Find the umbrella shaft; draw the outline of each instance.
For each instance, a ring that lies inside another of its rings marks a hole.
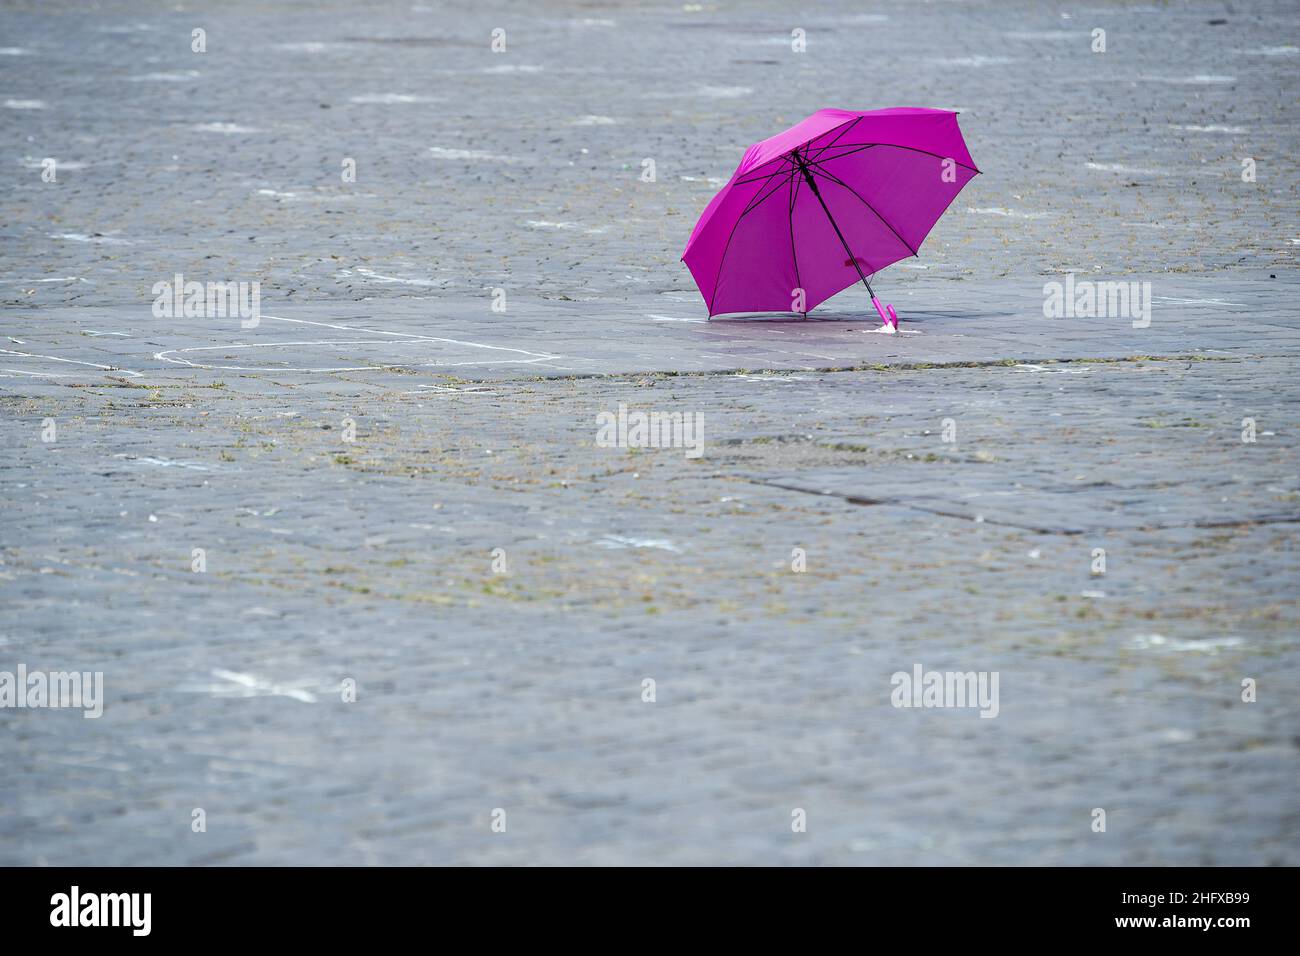
[[[796,155],[795,161],[810,189],[819,202],[845,250],[872,298],[875,299],[875,295],[866,276],[831,213],[815,182],[808,164],[801,158]]]

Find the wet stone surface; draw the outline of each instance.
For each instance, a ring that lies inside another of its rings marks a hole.
[[[7,162],[0,243],[0,606],[0,669],[103,671],[105,712],[0,707],[0,864],[501,863],[1298,864],[1300,461],[1296,448],[1300,322],[1292,260],[1295,203],[1294,10],[1266,4],[1207,26],[1219,6],[1101,7],[1064,16],[1032,5],[892,6],[798,17],[773,4],[607,7],[549,3],[502,18],[478,5],[326,5],[317,13],[237,1],[200,14],[161,6],[45,4],[0,12]],[[982,169],[912,262],[883,272],[877,286],[900,310],[903,334],[878,335],[864,293],[847,291],[804,321],[707,321],[678,255],[694,217],[749,144],[824,105],[873,107],[900,103],[955,107]],[[1044,285],[1061,273],[1151,283],[1151,321],[1043,317]],[[151,286],[174,275],[264,283],[261,320],[153,317]],[[914,669],[998,673],[998,710],[893,707],[893,674]],[[701,416],[703,450],[602,446],[599,415],[627,410]],[[46,155],[67,158],[54,184],[39,179]],[[1260,156],[1257,183],[1240,181],[1241,155]],[[1091,27],[1107,28],[1110,53],[1089,52]],[[208,53],[188,52],[192,27],[208,30]],[[490,31],[504,24],[509,52],[490,53]],[[808,30],[809,52],[790,54],[792,28]],[[638,182],[643,157],[656,157],[658,182]],[[357,183],[338,180],[345,156],[358,158]]]

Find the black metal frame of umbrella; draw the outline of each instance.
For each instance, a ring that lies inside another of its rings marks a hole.
[[[812,165],[806,156],[802,156],[796,148],[788,154],[821,206],[827,218],[859,275],[888,331],[898,331],[898,320],[892,305],[882,306],[875,294],[866,275],[824,200],[813,176]],[[805,321],[808,313],[804,311],[803,314]]]

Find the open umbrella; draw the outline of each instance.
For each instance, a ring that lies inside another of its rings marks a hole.
[[[952,111],[902,107],[864,112],[823,109],[784,132],[750,146],[732,178],[709,203],[696,225],[682,256],[706,302],[709,316],[741,312],[791,312],[804,314],[861,279],[889,331],[897,330],[897,314],[877,299],[867,277],[898,260],[916,255],[921,243],[967,182],[978,173]]]

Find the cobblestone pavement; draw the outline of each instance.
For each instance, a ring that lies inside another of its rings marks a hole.
[[[43,1],[5,9],[4,98],[40,109],[0,109],[9,169],[0,252],[18,279],[77,279],[69,282],[6,282],[0,302],[97,304],[147,301],[152,284],[170,273],[262,281],[267,297],[363,299],[501,287],[551,298],[616,304],[629,293],[694,291],[678,259],[695,218],[750,145],[829,103],[866,108],[910,104],[960,109],[962,127],[984,175],[965,190],[913,266],[891,269],[889,288],[923,272],[958,279],[1071,270],[1116,273],[1288,267],[1294,263],[1297,201],[1297,10],[1285,0],[1227,13],[1221,3],[1127,6],[1098,2],[1072,10],[1037,4],[820,4],[793,17],[785,3],[637,4],[548,3],[523,5],[387,3],[195,4],[104,2],[96,7]],[[59,160],[58,185],[42,182],[40,161]],[[207,53],[190,52],[194,27],[207,30]],[[1092,53],[1091,30],[1107,29],[1107,52]],[[1256,159],[1256,183],[1241,182],[1243,156]],[[807,53],[790,52],[794,28],[807,31]],[[506,53],[489,48],[492,29],[506,29]],[[342,159],[356,159],[356,182],[341,182]],[[645,158],[655,159],[656,183],[640,182]]]
[[[829,4],[792,18],[779,4],[608,5],[234,4],[180,11],[171,4],[9,4],[0,9],[0,117],[8,166],[0,227],[1,671],[103,671],[104,712],[0,707],[0,864],[980,864],[1300,864],[1297,602],[1300,463],[1297,446],[1295,7]],[[912,262],[883,272],[877,286],[900,308],[904,335],[876,335],[861,292],[839,295],[806,322],[706,321],[678,255],[695,216],[750,143],[821,107],[904,104],[956,107],[982,170]],[[263,283],[261,322],[152,316],[152,285],[175,275]],[[1149,284],[1150,318],[1044,318],[1044,284],[1063,272]],[[998,674],[997,711],[893,707],[893,676],[922,669]],[[703,451],[602,447],[597,418],[620,408],[702,416]],[[190,53],[192,28],[206,29],[207,53]],[[44,157],[58,157],[57,183],[40,179]],[[342,158],[357,159],[357,182],[339,180]],[[1107,52],[1090,52],[1091,29],[1107,30]],[[807,30],[807,53],[790,52],[793,28]],[[490,52],[493,28],[506,29],[507,52]]]

